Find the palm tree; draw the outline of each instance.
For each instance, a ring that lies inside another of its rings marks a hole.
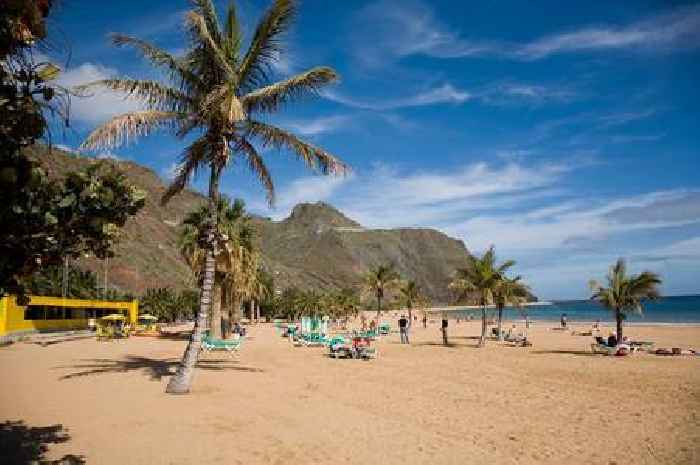
[[[245,206],[243,200],[237,199],[231,203],[227,197],[223,196],[218,198],[217,215],[217,254],[215,262],[215,275],[211,316],[209,326],[212,336],[216,338],[224,338],[228,333],[231,309],[237,319],[241,301],[245,295],[252,292],[258,270],[259,258],[254,241],[254,233],[249,217],[245,212]],[[201,249],[202,238],[206,236],[207,220],[210,209],[205,205],[187,215],[184,221],[179,243],[181,253],[198,278],[201,278],[201,263],[206,253]],[[222,300],[227,302],[228,311],[222,312]]]
[[[486,311],[487,305],[494,304],[494,298],[503,279],[506,271],[516,263],[511,260],[507,261],[499,265],[496,264],[496,258],[494,246],[492,246],[479,258],[473,256],[469,256],[467,267],[458,269],[454,278],[450,285],[451,288],[457,290],[464,297],[473,292],[477,293],[477,300],[482,309],[482,330],[479,343],[479,347],[484,347],[486,342],[487,324],[487,316]]]
[[[614,311],[617,328],[617,342],[623,342],[623,321],[626,317],[628,312],[642,313],[642,302],[646,299],[653,300],[659,297],[658,285],[662,282],[657,274],[646,270],[638,275],[627,276],[625,260],[621,258],[610,269],[607,278],[607,283],[609,287],[605,288],[595,280],[591,280],[589,284],[593,294],[592,299],[597,301],[609,309]]]
[[[422,294],[419,286],[414,281],[410,280],[405,282],[404,282],[400,289],[402,299],[408,310],[409,327],[412,323],[412,312],[414,305],[418,303],[422,298]]]
[[[180,138],[191,135],[196,138],[183,152],[178,172],[162,200],[166,202],[185,188],[191,178],[199,169],[208,168],[210,172],[208,197],[211,206],[203,265],[199,308],[192,337],[176,374],[170,381],[166,390],[170,393],[188,393],[201,345],[202,334],[211,302],[215,272],[217,205],[221,173],[234,157],[239,157],[258,178],[267,191],[268,202],[274,202],[273,180],[257,147],[289,150],[309,167],[324,174],[344,173],[348,168],[340,160],[324,150],[300,139],[290,132],[266,122],[260,116],[277,111],[284,105],[300,97],[314,94],[321,88],[337,80],[338,76],[333,69],[319,66],[279,82],[271,82],[271,67],[282,52],[282,35],[289,27],[297,11],[297,2],[293,0],[274,0],[259,22],[248,47],[244,51],[241,28],[233,1],[228,7],[223,28],[220,22],[212,0],[193,0],[194,8],[186,16],[188,47],[184,56],[175,56],[141,39],[122,35],[113,35],[114,45],[135,47],[154,66],[168,73],[169,82],[122,78],[97,81],[76,90],[85,92],[96,86],[124,93],[125,97],[141,101],[146,109],[117,116],[92,132],[81,146],[87,149],[112,148],[129,140],[165,128]]]
[[[528,293],[528,289],[526,285],[521,282],[521,277],[509,278],[504,276],[502,280],[500,281],[496,290],[495,297],[496,304],[498,311],[498,324],[497,328],[499,341],[503,341],[502,322],[503,311],[506,306],[520,306],[527,301]]]
[[[381,305],[387,289],[396,285],[400,278],[400,276],[391,264],[386,265],[380,265],[368,271],[364,278],[364,289],[374,294],[377,300],[377,318],[381,317]]]

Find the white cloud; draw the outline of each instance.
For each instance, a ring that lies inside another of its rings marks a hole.
[[[382,0],[360,11],[355,19],[355,25],[369,31],[355,47],[357,57],[367,65],[380,66],[410,55],[423,55],[438,58],[453,58],[477,56],[493,56],[528,61],[542,59],[552,55],[564,53],[618,49],[640,49],[666,51],[672,49],[697,48],[700,44],[700,7],[696,6],[681,8],[626,25],[609,25],[587,26],[577,30],[549,35],[523,44],[511,43],[495,40],[469,39],[441,22],[427,3],[417,0]]]
[[[594,198],[567,188],[567,180],[587,164],[575,159],[555,163],[524,160],[498,164],[472,163],[448,171],[402,172],[394,167],[378,164],[369,172],[357,172],[349,178],[303,177],[294,181],[278,191],[280,203],[272,216],[277,220],[286,217],[297,203],[325,201],[337,207],[349,217],[370,228],[416,227],[436,228],[464,241],[470,250],[480,252],[495,243],[500,257],[515,258],[519,264],[515,272],[524,276],[543,297],[584,297],[588,279],[604,275],[609,265],[621,254],[638,262],[666,260],[700,260],[700,239],[657,249],[649,247],[640,237],[654,233],[658,239],[667,229],[690,228],[700,225],[699,192],[686,190],[658,191],[625,197]],[[251,209],[265,215],[270,213],[262,202],[249,202]]]
[[[180,164],[176,162],[172,162],[171,164],[164,168],[161,172],[162,176],[168,181],[172,181],[176,176],[179,170],[180,166]]]
[[[349,123],[349,117],[341,115],[336,115],[334,116],[324,117],[308,120],[291,120],[282,122],[281,125],[287,127],[304,136],[315,136],[326,133],[333,132],[345,126]]]
[[[122,159],[121,157],[114,153],[110,151],[106,151],[108,152],[103,152],[96,155],[97,160],[98,159],[108,159],[117,161],[121,161]]]
[[[500,49],[500,45],[483,41],[472,42],[461,38],[457,32],[451,30],[439,21],[430,7],[421,1],[413,0],[384,0],[374,3],[360,11],[354,19],[356,27],[360,27],[366,32],[362,37],[363,42],[357,56],[365,65],[376,66],[385,64],[387,60],[418,54],[442,58],[452,58],[487,54]]]
[[[71,118],[91,125],[95,125],[103,122],[116,115],[140,109],[139,104],[132,100],[125,100],[121,94],[105,90],[95,89],[89,97],[72,97],[70,106]],[[61,74],[57,83],[65,87],[71,87],[117,76],[116,70],[92,63],[83,63],[82,65],[67,70]]]
[[[274,52],[274,57],[272,61],[272,68],[279,76],[286,77],[292,75],[296,68],[295,60],[291,52],[287,51],[282,52],[284,53]]]
[[[525,60],[534,60],[543,58],[554,54],[590,50],[619,49],[637,47],[644,47],[658,49],[673,47],[685,48],[689,47],[694,48],[700,45],[700,7],[681,8],[673,13],[661,15],[623,27],[607,26],[589,27],[566,33],[553,35],[536,40],[516,50],[514,55]]]
[[[326,99],[351,107],[368,110],[374,110],[378,111],[412,107],[417,107],[445,103],[460,104],[472,98],[469,92],[456,88],[449,83],[441,86],[432,88],[409,96],[395,99],[389,99],[381,101],[374,100],[370,101],[360,100],[341,95],[334,90],[325,90],[320,93]]]
[[[56,149],[71,153],[75,153],[77,151],[72,147],[67,145],[61,144],[52,144],[52,147]]]
[[[315,202],[327,200],[344,185],[352,180],[354,176],[352,174],[345,177],[339,176],[304,176],[293,181],[276,194],[278,200],[272,212],[270,212],[268,204],[259,200],[255,200],[248,202],[251,210],[259,212],[264,215],[272,213],[272,217],[279,220],[288,216],[295,205],[305,202]]]

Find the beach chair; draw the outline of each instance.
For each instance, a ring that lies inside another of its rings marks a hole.
[[[378,334],[381,335],[389,335],[391,331],[391,327],[390,325],[385,323],[386,324],[383,324],[379,325],[378,330]]]
[[[220,351],[226,351],[231,356],[239,351],[244,339],[244,338],[233,339],[229,340],[215,339],[211,337],[207,334],[202,341],[201,350],[205,352]]]

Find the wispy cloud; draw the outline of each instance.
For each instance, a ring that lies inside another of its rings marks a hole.
[[[349,116],[339,115],[323,117],[307,120],[293,120],[283,121],[281,125],[289,128],[300,134],[307,136],[315,136],[336,131],[348,125],[350,120]]]
[[[411,107],[417,107],[436,104],[442,104],[446,103],[459,104],[463,103],[472,97],[469,92],[456,88],[450,84],[445,84],[408,96],[394,99],[382,100],[362,100],[340,94],[335,90],[324,90],[321,94],[324,98],[350,107],[368,110],[390,110]]]
[[[605,127],[609,127],[623,125],[636,121],[648,118],[656,114],[657,110],[654,108],[644,109],[644,110],[625,112],[617,113],[606,115],[600,117],[601,126]]]
[[[700,7],[695,6],[687,8],[682,8],[674,12],[660,15],[635,23],[625,26],[610,26],[588,27],[570,32],[552,35],[534,41],[521,47],[514,52],[514,56],[527,60],[535,60],[559,53],[640,47],[651,48],[658,50],[664,50],[670,48],[695,48],[700,46]]]
[[[700,7],[696,6],[678,8],[671,12],[658,15],[625,25],[604,25],[588,26],[575,30],[548,35],[523,44],[497,40],[470,39],[441,22],[427,3],[416,0],[384,0],[375,3],[359,12],[355,21],[362,24],[371,23],[371,27],[364,27],[373,31],[365,39],[364,46],[357,53],[358,58],[366,64],[377,66],[411,55],[421,55],[439,58],[455,58],[477,56],[488,56],[527,61],[539,60],[556,54],[589,51],[637,49],[664,51],[675,49],[697,48],[700,44]]]
[[[485,41],[468,41],[439,21],[434,12],[427,4],[417,0],[380,0],[359,11],[354,19],[355,27],[360,27],[368,33],[364,34],[357,55],[358,59],[368,66],[376,66],[386,64],[386,60],[396,59],[411,55],[423,55],[441,58],[453,58],[488,54],[501,51],[502,45]]]

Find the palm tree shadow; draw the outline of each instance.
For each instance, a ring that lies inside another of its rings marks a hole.
[[[600,355],[590,351],[582,350],[534,350],[529,352],[532,354],[536,354],[540,355],[547,354],[561,354],[568,355],[583,356],[592,357]]]
[[[0,424],[0,464],[15,464],[20,465],[34,463],[61,465],[77,465],[86,463],[83,456],[69,454],[58,460],[52,461],[44,460],[44,455],[49,449],[48,445],[62,443],[69,441],[70,437],[61,424],[42,427],[30,427],[25,425],[23,421],[7,421]]]
[[[158,359],[136,356],[128,356],[124,359],[119,360],[107,359],[82,359],[84,363],[71,366],[60,366],[54,368],[61,369],[78,369],[80,370],[60,376],[58,380],[64,380],[94,375],[113,373],[124,373],[132,371],[143,371],[154,381],[159,381],[164,377],[173,376],[180,362],[179,359],[172,358],[164,359]],[[251,372],[263,372],[263,370],[255,367],[240,366],[236,360],[200,359],[197,364],[197,368],[206,370],[221,371],[225,370]]]

